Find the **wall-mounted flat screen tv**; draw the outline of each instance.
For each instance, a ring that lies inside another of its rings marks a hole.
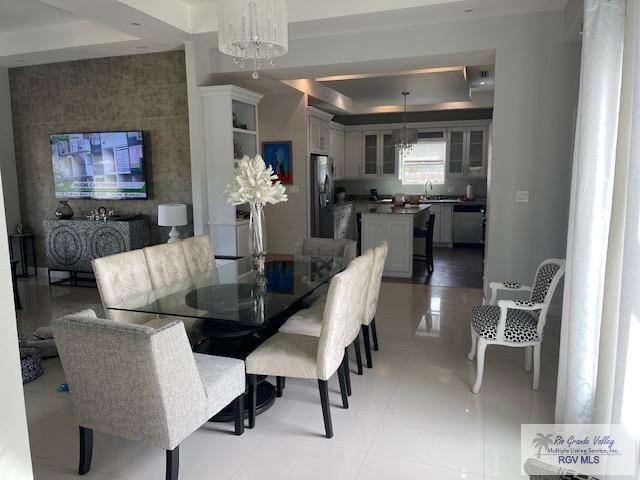
[[[148,199],[147,183],[145,179],[145,168],[143,135],[141,131],[127,131],[122,132],[69,133],[50,134],[50,143],[53,167],[55,197],[59,199],[99,199],[103,200]]]

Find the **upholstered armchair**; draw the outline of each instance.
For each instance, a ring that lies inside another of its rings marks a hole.
[[[482,381],[486,346],[493,344],[525,348],[525,371],[531,371],[531,361],[533,356],[533,374],[532,390],[539,390],[541,346],[548,310],[556,288],[565,271],[565,259],[549,259],[542,262],[537,270],[532,287],[509,282],[501,283],[495,282],[489,283],[492,293],[489,304],[474,306],[472,310],[471,333],[471,349],[467,358],[472,361],[477,355],[477,376],[471,391],[478,394]],[[500,300],[495,304],[498,291],[523,292],[530,292],[529,300]]]
[[[330,284],[323,312],[321,330],[319,337],[284,333],[279,332],[268,339],[248,356],[245,361],[249,382],[249,427],[254,427],[255,421],[257,375],[311,379],[317,379],[322,407],[326,438],[332,438],[333,432],[328,395],[328,380],[338,371],[343,407],[348,408],[344,357],[345,343],[352,333],[354,323],[358,331],[363,310],[371,258],[363,255],[352,261],[346,270],[334,276]]]
[[[209,235],[205,234],[184,239],[179,242],[181,248],[186,262],[187,271],[192,278],[206,273],[216,268],[216,264],[214,255],[211,244]]]
[[[80,314],[59,318],[53,321],[53,330],[69,388],[75,418],[80,426],[80,450],[79,473],[83,475],[89,471],[92,457],[93,430],[143,442],[166,450],[166,479],[176,480],[178,476],[179,444],[223,408],[233,402],[236,434],[243,434],[243,396],[245,389],[244,363],[240,360],[192,353],[183,324],[177,321],[156,330],[142,325],[98,319],[93,311],[85,311]]]

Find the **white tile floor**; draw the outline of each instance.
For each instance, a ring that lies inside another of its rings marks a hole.
[[[481,301],[480,290],[384,282],[377,319],[381,350],[374,353],[374,368],[361,376],[352,373],[353,394],[348,411],[340,408],[337,380],[332,381],[332,412],[335,436],[332,440],[325,439],[316,382],[288,379],[285,394],[269,411],[257,417],[257,426],[240,437],[230,435],[231,425],[207,424],[181,444],[180,475],[181,480],[206,478],[243,480],[258,479],[437,479],[442,480],[519,479],[519,423],[552,421],[555,384],[555,327],[553,319],[545,337],[541,389],[537,392],[530,390],[530,375],[522,371],[523,351],[495,348],[488,350],[483,388],[478,396],[469,392],[476,365],[466,359],[469,343],[469,317],[471,306]],[[58,358],[45,361],[45,375],[24,387],[35,475],[38,480],[77,479],[77,427],[73,419],[68,394],[55,391],[65,378]],[[164,454],[161,450],[96,432],[92,470],[89,479],[164,479]],[[100,304],[96,289],[49,287],[32,280],[21,288],[25,310],[19,314],[22,333],[49,322],[52,315]]]

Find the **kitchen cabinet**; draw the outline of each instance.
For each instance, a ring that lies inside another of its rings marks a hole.
[[[329,129],[329,155],[333,163],[333,173],[335,179],[341,179],[345,177],[345,132],[332,128]]]
[[[391,131],[380,133],[382,146],[380,166],[380,176],[390,176],[394,177],[397,176],[398,170],[397,166],[398,164],[398,157]]]
[[[431,204],[431,213],[435,214],[433,240],[434,244],[452,246],[453,210],[453,204]]]
[[[392,140],[392,136],[391,131],[372,131],[363,133],[363,146],[362,167],[363,177],[382,177],[384,176],[393,177],[397,175],[397,158],[395,146]]]
[[[344,167],[344,178],[357,178],[361,176],[361,163],[363,152],[363,136],[362,132],[356,131],[345,133],[345,144]]]
[[[486,178],[487,150],[487,131],[485,127],[466,127],[464,128],[448,128],[448,134],[446,164],[446,175],[449,177],[465,177]]]
[[[309,149],[311,153],[323,154],[328,155],[329,151],[330,121],[333,115],[313,107],[307,107],[309,136]]]

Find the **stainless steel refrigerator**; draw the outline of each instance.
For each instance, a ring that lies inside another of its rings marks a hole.
[[[334,205],[334,189],[332,173],[333,169],[332,161],[329,157],[313,154],[311,156],[311,186],[310,190],[311,220],[311,237],[333,238],[334,234],[334,219],[333,215]]]

